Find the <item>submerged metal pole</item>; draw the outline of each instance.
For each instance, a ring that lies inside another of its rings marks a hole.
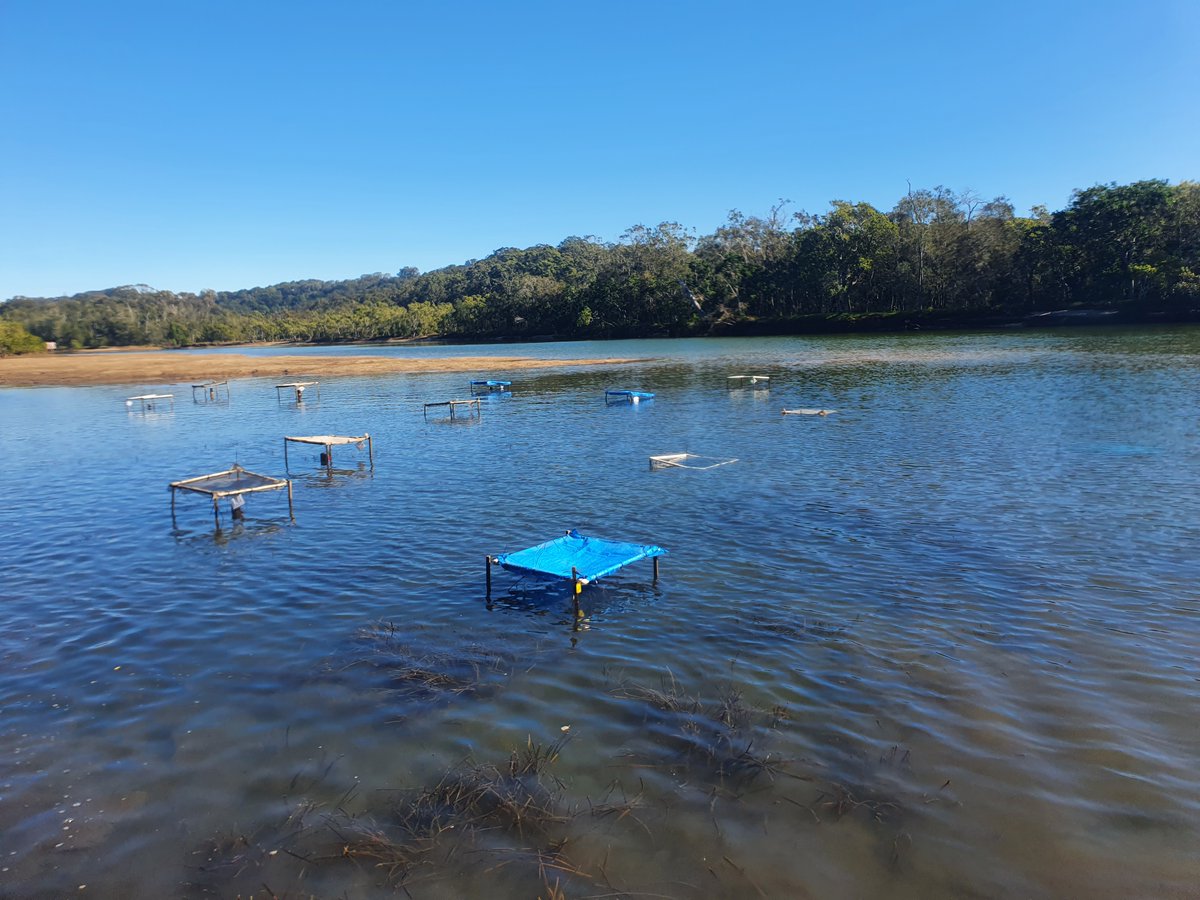
[[[373,469],[373,444],[371,436],[368,433],[367,437],[369,458],[369,463],[371,468]]]
[[[284,445],[285,467],[285,471],[288,467],[288,441],[286,437],[283,440]]]
[[[292,480],[287,480],[287,492],[289,508],[289,517],[294,523],[293,493]]]
[[[492,581],[492,576],[491,569],[492,559],[490,555],[486,555],[485,558],[486,586],[486,595],[490,597]]]
[[[216,527],[219,531],[219,499],[214,495],[213,500],[214,518]]]
[[[659,557],[655,556],[652,560],[653,564],[653,581],[657,583],[659,576]]]

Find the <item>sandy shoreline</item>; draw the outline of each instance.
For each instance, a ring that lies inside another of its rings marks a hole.
[[[249,356],[237,354],[186,354],[161,352],[130,354],[44,354],[0,358],[0,387],[100,385],[104,384],[191,383],[249,377],[346,376],[459,372],[476,372],[489,375],[513,370],[626,364],[645,360],[622,358],[588,359],[542,359],[527,357],[457,357],[412,359],[369,356]]]

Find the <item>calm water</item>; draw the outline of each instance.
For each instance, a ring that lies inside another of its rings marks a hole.
[[[1200,550],[1200,329],[435,348],[355,348],[353,353],[655,357],[620,369],[472,373],[515,381],[512,397],[485,399],[479,424],[424,423],[421,403],[465,395],[467,375],[323,379],[320,402],[278,403],[271,379],[236,380],[229,404],[192,404],[188,386],[175,386],[175,409],[127,413],[122,398],[167,385],[0,390],[0,550],[0,897],[392,897],[402,881],[413,897],[546,897],[555,881],[568,897],[1190,897],[1200,895]],[[584,592],[578,621],[566,590],[496,572],[491,605],[484,598],[484,555],[528,546],[569,529],[669,547],[657,584],[646,562]],[[167,482],[240,464],[253,471],[283,475],[282,435],[366,432],[376,437],[374,471],[353,447],[334,450],[341,472],[327,478],[309,448],[292,449],[296,524],[281,493],[251,497],[245,523],[215,533],[210,503],[181,494],[173,524]],[[538,780],[508,776],[511,752],[564,739],[559,757]],[[649,471],[649,454],[686,451],[739,460],[711,471]],[[656,390],[654,402],[606,408],[601,393],[606,386]],[[727,390],[726,374],[770,373],[771,390]],[[470,809],[439,784],[493,788]],[[782,407],[833,407],[827,418],[780,416]],[[494,801],[505,790],[525,807],[519,820]]]

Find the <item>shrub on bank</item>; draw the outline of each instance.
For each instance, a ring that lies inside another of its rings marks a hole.
[[[0,320],[0,356],[4,356],[40,352],[44,352],[46,348],[45,342],[28,331],[18,323]]]

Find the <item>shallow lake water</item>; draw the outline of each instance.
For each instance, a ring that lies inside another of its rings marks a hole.
[[[188,384],[0,390],[0,897],[609,897],[1197,897],[1200,875],[1200,328],[451,347],[280,348],[277,352],[640,358],[620,367],[322,379],[319,396],[279,400],[272,379],[234,380],[228,402],[194,403]],[[536,544],[568,530],[667,547],[657,582],[647,561],[584,589],[577,615],[569,589],[497,570],[487,599],[484,556]],[[282,492],[251,495],[241,524],[200,496],[179,494],[173,518],[168,482],[230,467],[283,476],[283,435],[367,433],[374,437],[374,468],[355,446],[335,448],[333,474],[319,467],[317,447],[291,446],[295,523]],[[468,377],[512,379],[511,395],[483,397],[478,419],[424,421],[422,403],[466,396]],[[650,470],[649,455],[685,451],[738,461],[710,470]],[[605,387],[656,391],[653,402],[605,406]],[[169,390],[175,406],[126,409],[124,397]],[[729,389],[727,374],[770,374],[770,389]],[[837,410],[826,417],[780,415],[795,406]]]

